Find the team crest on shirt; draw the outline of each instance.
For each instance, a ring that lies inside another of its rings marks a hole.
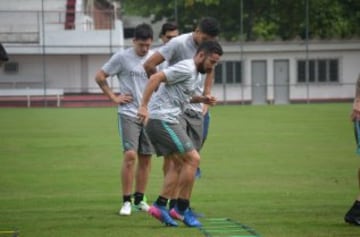
[[[130,76],[133,77],[140,77],[147,78],[147,75],[145,71],[130,71]]]

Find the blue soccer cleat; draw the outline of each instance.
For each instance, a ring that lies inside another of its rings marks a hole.
[[[196,217],[193,213],[190,208],[187,208],[184,212],[180,212],[176,207],[174,208],[172,208],[169,213],[172,218],[182,221],[183,223],[189,227],[201,227],[202,225],[200,221],[198,221]]]

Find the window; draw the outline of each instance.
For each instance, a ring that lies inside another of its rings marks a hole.
[[[327,65],[326,66],[327,62],[326,60],[319,60],[318,63],[318,76],[319,82],[326,82],[327,80],[327,75],[326,71]]]
[[[215,84],[221,84],[222,82],[222,78],[223,76],[222,71],[223,73],[222,66],[223,66],[222,63],[219,63],[215,68],[215,76],[214,74],[215,79],[214,77]]]
[[[240,83],[242,82],[242,66],[241,61],[223,61],[215,67],[215,83],[218,84],[225,83],[229,84]]]
[[[298,61],[297,73],[298,77],[298,82],[302,83],[305,82],[306,78],[306,63],[303,61]]]
[[[338,76],[339,78],[338,65],[339,67],[338,62],[338,60],[334,59],[329,61],[330,65],[329,68],[330,66],[329,72],[330,70],[329,75],[330,73],[329,77],[330,76],[329,80],[332,82],[337,82],[339,81]]]
[[[339,82],[339,69],[338,71],[339,64],[339,60],[337,59],[311,59],[308,61],[309,69],[309,82],[314,83],[338,82]],[[306,81],[306,60],[298,60],[297,65],[297,82],[300,83],[305,83]]]
[[[133,38],[134,36],[135,28],[124,28],[124,38],[126,39]]]
[[[6,62],[4,65],[4,72],[8,74],[12,74],[17,73],[19,69],[18,70],[19,66],[17,62]]]

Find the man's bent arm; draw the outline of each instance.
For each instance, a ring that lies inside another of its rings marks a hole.
[[[102,70],[101,70],[97,72],[96,75],[95,79],[97,83],[101,89],[104,93],[106,95],[113,101],[115,101],[116,96],[113,92],[109,86],[107,82],[107,79],[108,75]]]
[[[155,52],[152,56],[145,61],[144,65],[143,65],[148,77],[149,77],[157,72],[156,66],[157,66],[166,60],[164,58],[159,52]]]
[[[144,90],[143,95],[142,101],[140,106],[147,107],[148,104],[153,93],[159,86],[161,82],[165,82],[166,80],[165,74],[163,72],[159,72],[157,73],[152,75],[149,80]]]

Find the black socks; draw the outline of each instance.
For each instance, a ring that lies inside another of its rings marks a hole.
[[[159,206],[166,206],[168,201],[168,199],[164,197],[161,196],[160,195],[156,201],[156,204]]]
[[[124,195],[123,198],[123,203],[127,202],[131,202],[131,195]]]
[[[137,205],[142,201],[143,201],[144,195],[144,193],[136,192],[134,194],[134,204]]]
[[[177,206],[180,212],[184,212],[189,206],[190,205],[189,200],[185,199],[178,199],[177,202]]]

